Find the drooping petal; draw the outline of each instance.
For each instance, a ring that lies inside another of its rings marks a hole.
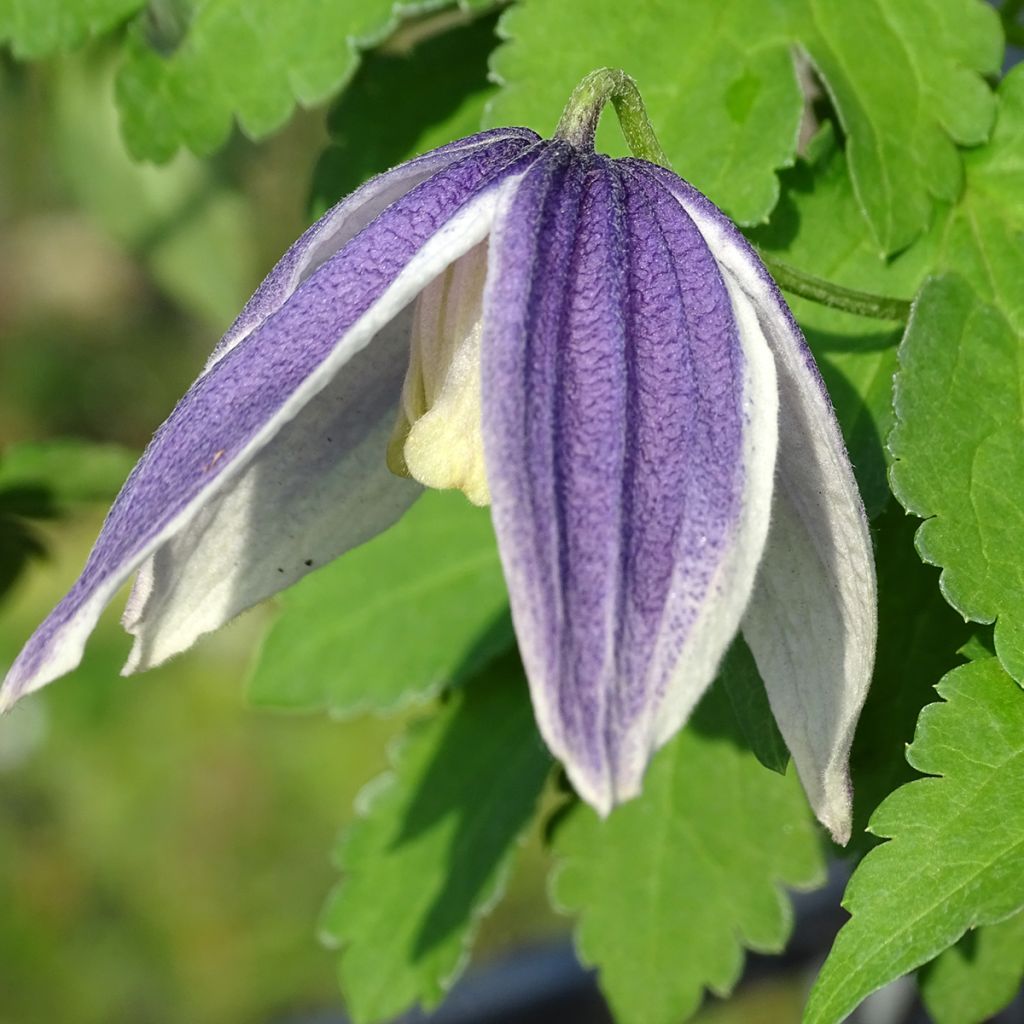
[[[306,478],[304,470],[324,470],[336,457],[363,466],[360,430],[349,423],[345,451],[331,456],[333,443],[313,419],[294,424],[321,394],[314,410],[331,428],[343,414],[324,407],[348,396],[341,372],[382,331],[387,349],[399,327],[393,324],[428,281],[487,236],[501,181],[531,159],[525,140],[513,138],[485,147],[443,170],[403,196],[302,283],[286,303],[212,365],[191,388],[156,435],[113,506],[81,577],[27,644],[7,676],[0,698],[4,706],[73,668],[100,613],[120,585],[146,557],[196,522],[191,538],[205,557],[219,548],[204,538],[217,534],[227,551],[207,574],[200,565],[175,563],[174,570],[200,589],[183,593],[168,575],[162,587],[152,574],[132,613],[140,647],[134,657],[137,665],[181,649],[196,636],[293,580],[330,553],[309,548],[313,540],[331,543],[336,554],[344,544],[364,539],[373,517],[361,514],[354,541],[330,504],[340,489],[336,477],[321,491],[319,478]],[[358,382],[371,387],[394,368],[373,362],[358,363]],[[150,608],[176,606],[166,631]],[[391,497],[381,511],[385,526],[399,502]],[[290,562],[266,562],[263,551],[268,547]],[[287,424],[291,444],[272,444]],[[229,488],[248,496],[246,501],[225,499]],[[336,527],[337,537],[318,520],[325,515]],[[352,479],[347,487],[364,494],[362,480]],[[390,421],[402,375],[396,374]],[[187,561],[194,557],[180,545],[174,552]],[[384,429],[377,420],[366,424],[368,433]],[[281,545],[281,531],[292,538],[294,546]],[[181,608],[193,602],[202,610],[194,614]],[[209,595],[202,589],[223,573]],[[142,625],[154,633],[143,640]]]
[[[201,634],[214,630],[257,601],[289,585],[396,522],[422,491],[415,482],[397,477],[388,470],[384,458],[407,357],[411,309],[406,307],[255,455],[232,483],[209,498],[186,526],[159,546],[140,568],[121,623],[136,638],[123,673],[145,670],[190,647]]]
[[[875,571],[867,520],[832,405],[806,342],[768,272],[736,227],[704,197],[668,173],[659,171],[659,178],[674,193],[700,229],[727,279],[748,295],[775,356],[780,389],[779,456],[771,531],[743,629],[767,688],[768,697],[814,811],[840,844],[848,840],[852,823],[848,760],[855,727],[873,671],[877,624]]]
[[[532,146],[540,137],[526,128],[494,128],[459,140],[428,152],[372,178],[329,210],[305,231],[281,258],[243,308],[209,357],[207,369],[281,306],[302,282],[340,249],[387,207],[430,176],[473,153],[504,141],[516,141]]]
[[[206,506],[195,522],[141,563],[121,622],[137,638],[124,669],[126,674],[154,666],[192,645],[197,636],[227,621],[253,602],[248,597],[258,591],[270,595],[391,525],[417,497],[421,489],[396,480],[379,461],[381,432],[394,413],[394,401],[406,353],[410,316],[400,315],[378,335],[372,351],[360,354],[262,454],[238,485]],[[539,138],[529,130],[512,128],[483,132],[432,151],[376,177],[334,207],[302,235],[269,274],[211,355],[207,370],[276,311],[302,283],[385,208],[432,175],[476,151],[509,141],[530,147]],[[264,539],[257,560],[242,553],[253,535]],[[238,580],[241,565],[263,578],[262,584]],[[237,529],[243,520],[251,525],[245,532]]]
[[[641,173],[599,158],[564,152],[556,144],[502,200],[492,234],[483,344],[484,439],[494,519],[519,641],[542,733],[582,796],[601,811],[638,793],[649,755],[678,729],[710,681],[746,606],[766,534],[775,454],[776,396],[772,359],[751,308],[740,299],[736,309],[708,248],[680,205]]]

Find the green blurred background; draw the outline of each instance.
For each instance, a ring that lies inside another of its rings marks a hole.
[[[0,1024],[229,1024],[278,1020],[308,1010],[340,1007],[333,956],[316,942],[316,920],[335,877],[329,854],[359,789],[385,767],[387,742],[403,722],[274,716],[245,708],[245,673],[274,608],[262,606],[165,667],[130,681],[117,676],[130,644],[117,625],[119,600],[96,631],[81,669],[0,719]],[[181,155],[163,168],[135,165],[124,152],[111,95],[115,53],[95,46],[85,55],[24,66],[0,56],[0,444],[74,436],[139,451],[199,370],[208,352],[264,273],[308,221],[310,213],[375,170],[474,128],[490,88],[483,76],[494,24],[491,18],[410,50],[409,33],[366,59],[356,81],[333,111],[300,112],[279,135],[257,146],[238,136],[211,161]],[[102,519],[103,507],[79,504],[72,514],[31,524],[45,552],[0,601],[0,669],[6,668],[21,644],[77,574]],[[547,908],[542,843],[533,835],[502,903],[484,925],[477,960],[569,928]],[[803,984],[767,984],[708,1014],[707,1020],[797,1021]],[[405,90],[404,118],[367,137],[359,97],[389,103],[388,90]],[[409,86],[426,66],[436,75],[432,112]],[[321,162],[330,127],[335,145]]]
[[[335,878],[329,854],[358,789],[385,766],[387,740],[402,722],[371,719],[347,723],[255,713],[244,706],[246,666],[274,609],[261,607],[168,666],[135,680],[117,676],[129,646],[117,623],[117,602],[93,638],[80,671],[24,703],[0,723],[0,1020],[4,1024],[264,1021],[305,1008],[340,1006],[332,955],[316,942],[316,916]],[[0,70],[0,442],[78,437],[140,449],[202,366],[207,353],[262,276],[307,222],[311,173],[326,142],[325,112],[302,113],[277,137],[258,147],[239,137],[215,159],[201,162],[183,154],[166,167],[136,166],[122,149],[112,97],[113,52],[96,51],[26,67],[3,59]],[[26,637],[78,573],[105,510],[82,505],[71,516],[33,526],[47,549],[0,604],[0,667],[6,667]],[[484,947],[492,951],[558,926],[546,908],[537,844],[511,893],[485,930]]]

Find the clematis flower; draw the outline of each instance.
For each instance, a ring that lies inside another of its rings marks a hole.
[[[593,152],[598,103],[571,111],[551,141],[519,127],[489,131],[449,144],[371,180],[304,233],[263,282],[145,452],[115,502],[79,580],[27,643],[2,685],[4,706],[74,668],[104,606],[132,573],[139,572],[123,620],[134,641],[125,673],[159,664],[242,611],[395,523],[425,487],[460,488],[477,504],[490,504],[515,627],[540,731],[582,797],[602,813],[639,793],[648,759],[679,730],[714,677],[724,650],[742,628],[811,805],[840,842],[850,831],[849,748],[871,673],[875,638],[875,582],[867,523],[832,407],[807,345],[767,270],[736,228],[710,201],[666,168],[637,158],[613,160]]]

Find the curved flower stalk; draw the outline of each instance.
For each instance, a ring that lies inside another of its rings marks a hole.
[[[429,153],[370,181],[309,229],[274,268],[215,350],[205,370],[157,433],[114,504],[80,579],[31,638],[6,677],[0,698],[5,706],[74,668],[101,611],[128,576],[139,571],[123,622],[135,639],[125,672],[157,665],[250,606],[391,525],[427,486],[460,488],[478,504],[490,503],[516,629],[540,730],[582,797],[603,813],[638,793],[651,754],[677,732],[713,678],[724,650],[742,627],[815,813],[842,843],[850,832],[849,748],[871,674],[875,637],[875,574],[865,516],[829,399],[806,344],[770,276],[733,224],[704,197],[664,167],[639,159],[610,160],[593,152],[593,132],[604,94],[588,91],[569,109],[553,141],[516,128],[484,132]],[[629,81],[618,75],[612,95],[643,111]]]

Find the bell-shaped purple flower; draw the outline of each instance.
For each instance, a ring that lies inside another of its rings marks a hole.
[[[0,691],[4,707],[74,668],[102,609],[132,572],[139,571],[123,623],[135,637],[126,672],[156,665],[254,604],[393,524],[427,485],[460,487],[478,504],[490,503],[517,634],[540,730],[582,797],[603,813],[639,792],[648,760],[682,725],[716,673],[723,651],[742,628],[812,806],[840,842],[850,832],[849,749],[872,669],[876,627],[874,568],[865,516],[830,402],[805,341],[763,264],[731,222],[703,196],[667,169],[638,159],[612,160],[594,153],[586,138],[544,139],[515,128],[486,132],[441,148],[372,180],[310,227],[271,272],[216,349],[200,377],[160,428],[116,500],[81,577],[25,646]]]

